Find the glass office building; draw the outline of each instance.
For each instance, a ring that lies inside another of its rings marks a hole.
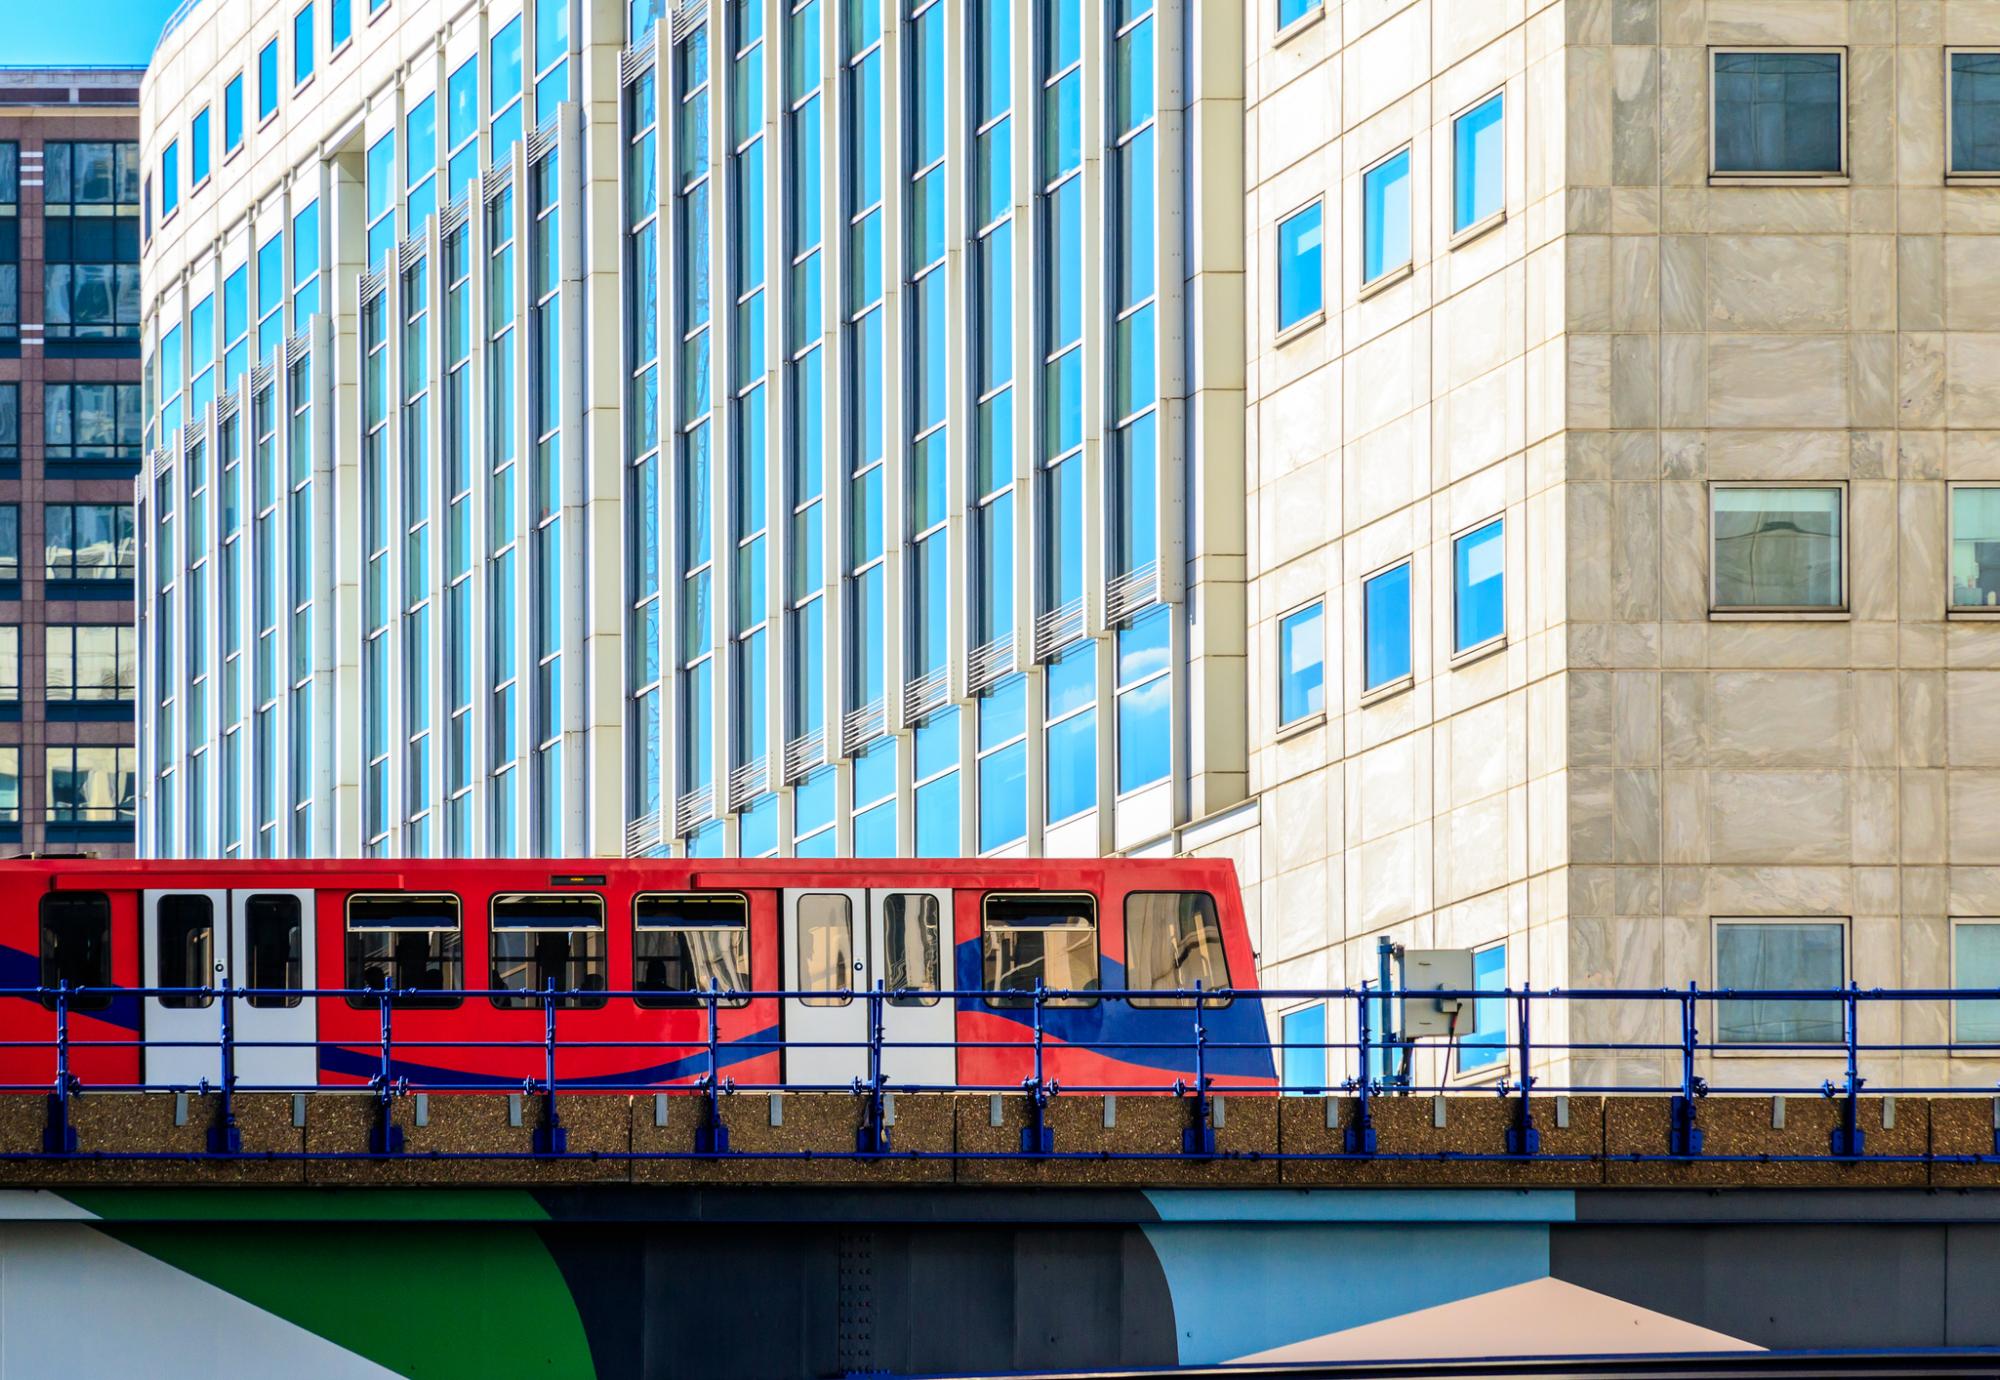
[[[1191,209],[1189,13],[1175,0],[634,0],[624,12],[575,0],[497,0],[454,15],[438,0],[373,0],[346,36],[299,30],[291,7],[258,4],[249,30],[191,38],[218,16],[198,4],[164,38],[145,93],[145,480],[140,487],[141,851],[162,856],[1097,853],[1165,842],[1241,776],[1240,724],[1206,744],[1204,665],[1241,677],[1241,661],[1202,648],[1200,546],[1201,463],[1188,319],[1205,275]],[[274,103],[253,129],[240,116],[245,71]],[[435,20],[438,43],[406,61],[408,33]],[[307,71],[264,48],[318,43]],[[1215,572],[1241,605],[1241,553]]]

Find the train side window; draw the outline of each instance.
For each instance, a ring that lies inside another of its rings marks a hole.
[[[71,987],[107,988],[112,985],[111,958],[111,908],[109,896],[101,892],[53,892],[45,894],[40,901],[40,985],[51,989],[66,981]],[[69,1008],[80,1012],[108,1009],[112,999],[108,991],[69,999]],[[42,997],[42,1005],[54,1011],[58,999],[52,994]]]
[[[210,987],[214,979],[214,905],[211,897],[191,894],[170,894],[159,898],[154,916],[158,959],[158,988],[194,989]],[[159,1005],[167,1009],[201,1009],[212,1005],[213,995],[186,993],[159,996]]]
[[[267,990],[246,999],[251,1009],[297,1008],[302,998],[295,993],[303,984],[303,908],[297,895],[254,895],[247,900],[244,907],[245,947],[248,967],[245,984],[252,989],[280,989],[294,993],[282,996],[278,990]]]
[[[491,918],[491,988],[522,992],[524,996],[492,997],[493,1005],[504,1009],[541,1008],[545,999],[536,995],[553,983],[557,991],[603,993],[606,988],[604,902],[599,895],[583,893],[558,894],[508,894],[494,897]],[[556,1005],[566,1009],[596,1009],[605,1006],[607,998],[601,995],[560,997]]]
[[[1212,896],[1198,892],[1155,892],[1130,894],[1126,900],[1125,921],[1127,984],[1132,991],[1190,992],[1198,980],[1204,990],[1228,987],[1228,969],[1217,910]],[[1191,1007],[1192,996],[1132,997],[1134,1007]],[[1204,1002],[1205,1006],[1224,1006],[1223,1002]]]
[[[451,894],[381,893],[349,896],[346,917],[346,987],[370,992],[392,988],[414,994],[394,997],[397,1007],[443,1008],[460,1004],[462,953],[459,898]],[[380,1003],[365,996],[349,996],[349,1005],[374,1010]]]
[[[1027,1007],[1038,980],[1045,990],[1093,994],[1100,986],[1095,897],[1077,894],[997,894],[986,897],[983,917],[984,987],[995,995],[987,998],[987,1005],[997,1008]],[[1096,1005],[1096,996],[1074,995],[1045,1001],[1046,1007]]]
[[[749,988],[750,960],[747,898],[738,895],[641,894],[634,901],[634,977],[635,1005],[649,1009],[700,1006],[712,985],[720,993],[743,992]],[[718,1005],[735,1007],[747,1005],[747,997],[718,1001]]]
[[[885,897],[883,918],[886,958],[884,979],[891,1006],[935,1006],[939,997],[919,995],[941,991],[941,909],[937,896],[921,893],[897,894]]]
[[[841,994],[802,997],[801,1004],[810,1007],[844,1007],[852,1001],[854,950],[853,920],[850,899],[843,894],[802,894],[797,901],[795,924],[800,990],[813,993]]]

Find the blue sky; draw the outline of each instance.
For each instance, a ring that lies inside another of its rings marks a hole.
[[[180,0],[0,0],[0,65],[143,65],[148,61],[164,21]]]

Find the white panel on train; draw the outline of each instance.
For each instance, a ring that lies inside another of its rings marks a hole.
[[[784,1077],[785,1083],[846,1087],[867,1072],[868,1004],[852,995],[867,988],[867,892],[859,889],[784,890],[780,946],[783,953],[782,990],[804,994],[783,999]]]
[[[956,1081],[955,1038],[955,1002],[932,994],[954,987],[952,953],[954,926],[951,890],[915,890],[871,890],[868,990],[879,981],[890,995],[883,1001],[883,1072],[894,1086],[949,1085]],[[867,1072],[865,1055],[860,1072]]]
[[[205,1079],[213,1087],[221,1083],[222,985],[226,977],[233,989],[262,988],[261,995],[231,1000],[236,1079],[239,1087],[312,1085],[316,1080],[314,1000],[273,990],[313,987],[312,927],[313,895],[310,891],[174,891],[145,892],[143,923],[143,986],[156,989],[212,989],[148,996],[143,1003],[146,1083],[193,1087]]]
[[[226,943],[218,943],[218,936],[227,934],[226,893],[220,890],[145,891],[142,916],[143,986],[149,989],[201,989],[218,987],[225,971]],[[206,1079],[211,1086],[219,1085],[221,1013],[215,996],[189,990],[143,998],[144,1082],[192,1087]]]
[[[314,955],[314,893],[310,891],[232,891],[230,948],[231,984],[257,992],[235,1003],[236,1075],[244,1087],[290,1087],[317,1083],[316,999],[279,995],[280,990],[312,989],[318,985]]]

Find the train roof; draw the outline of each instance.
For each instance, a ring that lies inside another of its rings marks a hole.
[[[634,858],[209,860],[49,858],[0,860],[0,878],[45,877],[48,889],[205,888],[244,886],[355,889],[445,889],[474,880],[523,888],[646,885],[671,889],[909,886],[1077,888],[1143,879],[1184,887],[1235,886],[1234,867],[1228,860],[1191,858],[779,859]]]

